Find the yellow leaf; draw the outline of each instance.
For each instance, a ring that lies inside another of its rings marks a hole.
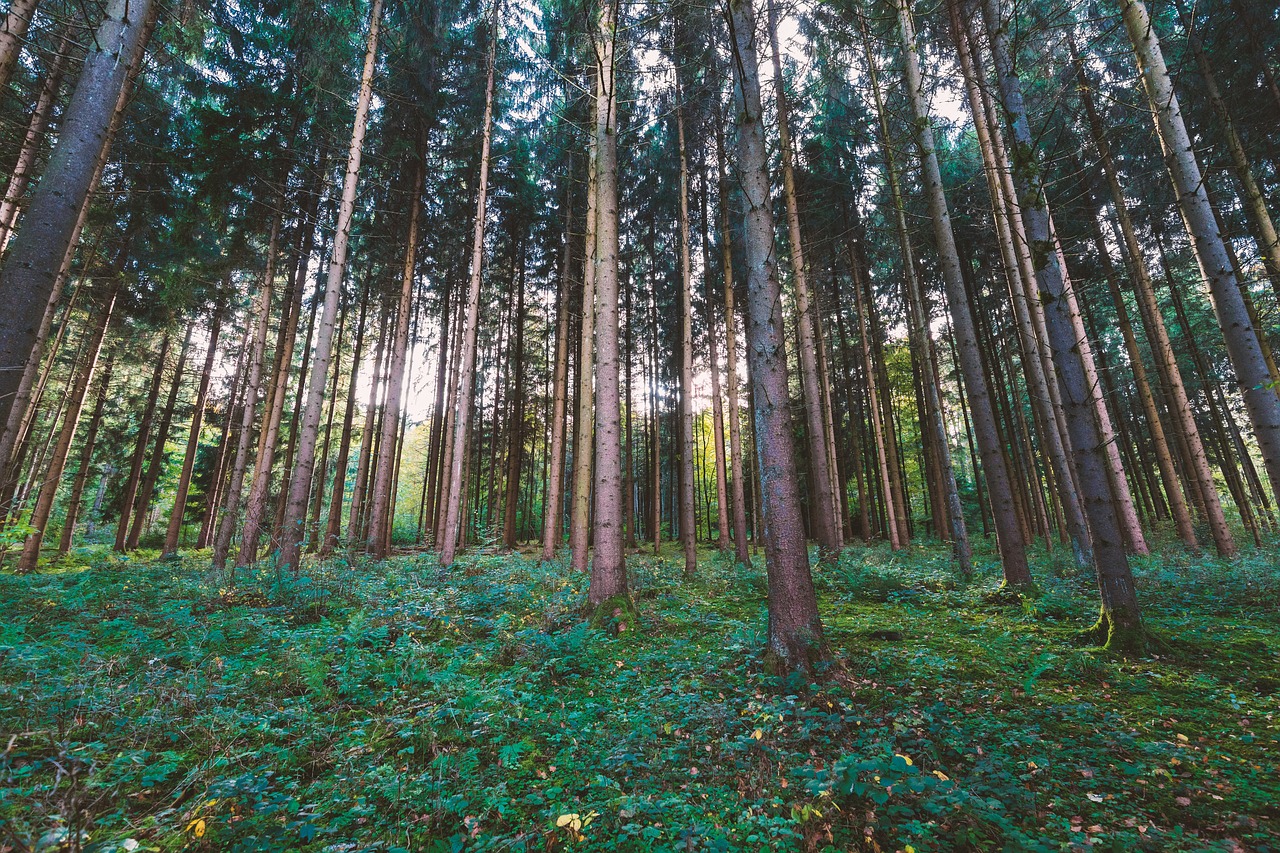
[[[904,853],[915,853],[915,848],[911,845],[906,845],[904,849]]]
[[[559,828],[568,827],[572,834],[581,828],[582,824],[579,814],[575,813],[561,815],[557,818],[556,825]]]
[[[1178,733],[1176,736],[1180,742],[1189,742],[1189,738],[1184,734]]]
[[[896,754],[896,756],[902,759],[908,766],[912,766],[913,762],[911,758],[904,754]]]
[[[756,728],[752,733],[751,737],[757,740],[761,740],[763,736],[763,732],[762,729]]]
[[[186,831],[193,833],[195,837],[200,838],[205,834],[206,828],[206,821],[200,817],[191,821],[186,827]]]
[[[949,778],[946,774],[939,770],[934,770],[933,773],[936,777],[942,781],[949,781]]]

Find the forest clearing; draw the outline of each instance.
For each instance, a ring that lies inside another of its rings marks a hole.
[[[1245,0],[10,0],[0,30],[0,853],[140,851],[999,851],[1280,851],[1280,231],[1280,1]]]

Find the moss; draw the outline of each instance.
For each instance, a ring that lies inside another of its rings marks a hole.
[[[1139,619],[1123,620],[1132,624],[1127,627],[1122,627],[1103,609],[1093,625],[1076,635],[1081,644],[1098,646],[1111,653],[1127,657],[1143,656],[1147,650],[1149,638]]]
[[[629,595],[623,594],[609,597],[592,608],[588,603],[589,612],[588,617],[592,627],[605,630],[613,634],[621,634],[634,629],[638,619],[638,609]]]

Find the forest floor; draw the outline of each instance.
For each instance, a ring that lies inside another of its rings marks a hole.
[[[816,571],[824,622],[845,674],[820,686],[768,676],[761,668],[766,618],[762,575],[706,552],[695,580],[685,580],[675,559],[632,558],[633,584],[641,614],[639,628],[616,636],[587,627],[580,612],[586,579],[524,555],[473,554],[445,575],[425,556],[401,556],[381,566],[333,560],[292,581],[264,572],[229,586],[197,552],[178,564],[83,550],[44,574],[0,579],[0,851],[53,850],[382,851],[543,850],[1280,850],[1280,567],[1256,555],[1229,564],[1179,555],[1136,562],[1147,626],[1161,639],[1149,657],[1126,661],[1072,642],[1095,616],[1096,587],[1058,554],[1036,561],[1042,596],[1023,603],[1001,600],[991,555],[972,584],[958,583],[942,547],[894,555],[886,549],[850,549],[837,567]]]

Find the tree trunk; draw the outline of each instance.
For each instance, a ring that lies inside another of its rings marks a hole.
[[[1117,241],[1124,253],[1146,335],[1151,348],[1175,433],[1189,455],[1189,479],[1198,498],[1195,503],[1204,509],[1218,553],[1227,556],[1234,554],[1237,548],[1226,524],[1219,497],[1158,302],[1142,249],[1138,241],[1100,117],[1093,100],[1090,83],[1076,52],[1074,41],[1069,42],[1080,85],[1079,91],[1089,124],[1093,143],[1104,171],[1115,210],[1119,232]]]
[[[5,17],[4,23],[0,30],[0,90],[7,91],[9,79],[18,61],[25,38],[37,10],[39,0],[13,0]],[[107,14],[109,19],[114,9],[109,7]]]
[[[222,517],[218,526],[213,547],[212,566],[224,570],[237,523],[243,486],[252,440],[269,326],[274,276],[275,257],[281,218],[277,215],[273,218],[267,251],[266,269],[253,307],[249,315],[250,321],[256,321],[241,412],[240,432],[223,503]]]
[[[80,414],[111,319],[120,285],[114,284],[106,295],[102,309],[91,333],[89,343],[73,388],[70,389],[67,409],[63,417],[63,424],[28,524],[35,529],[26,539],[16,567],[18,573],[28,573],[36,570],[43,539],[51,514],[64,467],[75,433]]]
[[[112,376],[114,361],[113,357],[109,357],[102,372],[94,406],[82,446],[76,475],[66,505],[66,510],[58,550],[59,556],[65,555],[71,548],[78,519],[83,493],[89,477],[93,455]]]
[[[351,374],[349,379],[341,434],[337,456],[335,460],[330,501],[325,532],[319,551],[321,555],[332,554],[339,542],[347,472],[349,460],[359,373],[366,331],[365,323],[368,299],[367,291],[361,302],[352,359]]]
[[[526,266],[524,238],[521,238],[518,254],[519,269],[513,277],[517,291],[512,321],[515,326],[511,346],[515,354],[509,357],[512,362],[510,400],[507,431],[507,448],[503,526],[503,543],[507,549],[514,550],[518,540],[517,515],[520,480],[523,458],[525,414],[524,383],[525,272]]]
[[[1280,495],[1280,399],[1271,387],[1270,375],[1227,253],[1206,194],[1203,178],[1158,40],[1143,0],[1119,0],[1122,16],[1138,62],[1144,89],[1156,117],[1157,129],[1180,208],[1202,275],[1208,283],[1215,314],[1225,337],[1228,351],[1273,491]]]
[[[114,544],[114,549],[122,552],[126,550],[128,533],[146,459],[146,452],[151,434],[151,427],[171,343],[171,334],[165,331],[155,369],[145,398],[143,415],[138,428],[138,434],[130,464],[130,470],[120,500],[120,508]]]
[[[904,53],[904,81],[915,119],[915,141],[920,153],[923,182],[933,227],[956,344],[958,361],[968,398],[990,496],[1005,585],[1016,590],[1029,588],[1034,584],[1026,561],[1025,542],[1013,503],[1012,487],[1002,446],[998,437],[994,411],[984,374],[974,321],[966,294],[961,264],[953,233],[920,72],[918,51],[908,0],[897,0]]]
[[[823,561],[836,561],[843,543],[835,509],[835,496],[828,450],[830,445],[822,405],[823,398],[817,361],[818,345],[801,232],[789,121],[789,111],[780,56],[774,0],[767,0],[767,28],[771,48],[779,132],[779,142],[793,284],[795,289],[801,383],[803,389],[814,498],[811,514]]]
[[[768,654],[775,670],[812,672],[827,653],[810,571],[802,519],[789,400],[781,293],[775,262],[774,231],[755,45],[755,14],[750,0],[730,0],[729,23],[733,67],[738,93],[737,127],[739,180],[745,203],[744,231],[747,274],[747,347],[753,403],[768,582]]]
[[[390,549],[395,503],[392,491],[393,458],[400,413],[409,341],[409,327],[413,301],[422,188],[425,182],[424,139],[415,158],[415,173],[411,186],[410,209],[396,326],[391,348],[386,402],[384,410],[377,474],[374,481],[370,512],[369,551],[376,559],[385,559]]]
[[[19,212],[19,203],[28,185],[38,153],[54,109],[71,47],[71,29],[73,25],[68,23],[42,84],[36,105],[31,114],[19,153],[0,205],[0,252],[4,251],[13,235]],[[0,90],[5,84],[0,80]],[[1,41],[5,34],[0,34]]]
[[[188,325],[179,353],[169,391],[161,416],[150,460],[135,503],[133,519],[126,542],[126,550],[137,549],[150,510],[156,484],[166,461],[166,449],[177,399],[181,386],[191,335],[191,326]]]
[[[38,342],[38,333],[64,260],[75,236],[82,206],[90,194],[99,171],[99,159],[109,143],[112,120],[132,69],[140,63],[145,34],[150,34],[152,0],[110,0],[63,118],[57,142],[44,173],[57,179],[40,181],[28,207],[24,226],[16,237],[0,275],[0,290],[5,294],[6,310],[0,313],[0,423],[7,423],[26,362]]]
[[[222,305],[214,308],[209,331],[209,341],[196,397],[194,402],[187,443],[177,486],[174,504],[171,512],[161,557],[170,557],[177,554],[186,508],[186,502],[199,445],[205,406],[220,335],[223,310]]]
[[[438,544],[439,564],[448,568],[454,561],[460,539],[465,482],[463,474],[473,403],[479,311],[484,255],[484,241],[494,104],[494,86],[498,6],[498,0],[493,1],[487,64],[486,98],[482,129],[482,136],[476,212],[474,223],[465,324],[462,330],[460,364],[455,383],[458,394],[452,441],[451,467],[442,489],[445,499],[444,535]]]
[[[1097,631],[1108,647],[1121,652],[1137,651],[1146,643],[1121,527],[1121,520],[1108,476],[1108,461],[1096,417],[1098,413],[1085,369],[1064,276],[1055,248],[1037,159],[1022,99],[1021,83],[1013,72],[998,9],[994,0],[984,0],[983,11],[991,43],[1007,122],[1013,131],[1014,177],[1022,189],[1020,203],[1044,313],[1047,334],[1056,370],[1080,491],[1092,539],[1093,553],[1102,602]]]
[[[680,427],[679,503],[680,517],[680,534],[685,559],[684,572],[691,576],[697,569],[697,537],[695,515],[693,396],[694,355],[693,348],[692,260],[690,247],[688,158],[686,149],[682,106],[678,103],[683,96],[677,82],[676,100],[676,118],[680,173],[679,228],[681,289],[680,294],[680,324],[681,358],[679,413]]]
[[[619,246],[617,184],[617,110],[619,101],[615,91],[615,45],[619,30],[614,0],[604,0],[600,7],[596,45],[595,155],[596,227],[591,262],[594,269],[596,362],[595,449],[593,478],[594,508],[592,519],[593,556],[587,600],[596,620],[621,617],[615,626],[620,630],[635,627],[629,623],[631,609],[622,525],[621,426],[619,384],[619,293],[618,262]]]
[[[374,0],[370,18],[369,33],[339,211],[333,241],[333,252],[327,277],[319,331],[314,345],[307,399],[299,434],[297,460],[292,471],[281,527],[282,535],[278,564],[283,569],[298,573],[301,541],[305,535],[304,519],[310,493],[316,447],[327,375],[330,365],[338,305],[345,268],[359,172],[369,109],[372,98],[372,81],[376,60],[382,0]]]

